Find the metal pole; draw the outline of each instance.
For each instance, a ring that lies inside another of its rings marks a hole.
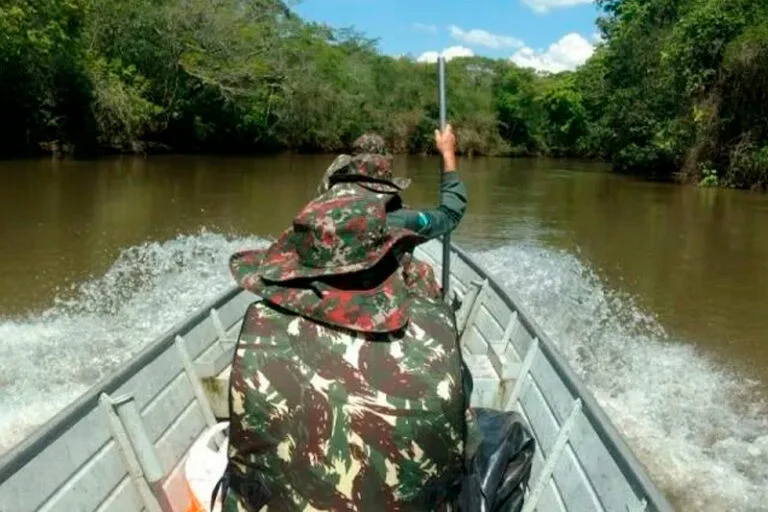
[[[445,71],[445,59],[441,55],[438,59],[439,101],[439,113],[440,131],[444,129],[447,123],[446,116],[446,94]],[[446,300],[450,300],[450,295],[449,291],[450,283],[450,233],[446,233],[443,237],[442,279],[443,297]],[[442,184],[445,177],[444,163],[441,158],[440,170],[441,174],[440,182],[442,191]]]

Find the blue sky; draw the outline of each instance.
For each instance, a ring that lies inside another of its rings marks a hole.
[[[575,68],[591,55],[597,32],[595,21],[599,11],[589,0],[344,0],[301,0],[293,9],[306,19],[327,23],[336,27],[353,26],[370,37],[379,38],[379,49],[393,56],[409,54],[422,60],[435,60],[440,51],[449,59],[459,55],[480,55],[499,58],[510,58],[520,65],[548,71],[558,71]]]

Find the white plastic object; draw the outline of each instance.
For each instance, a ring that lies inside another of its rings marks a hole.
[[[212,508],[210,501],[213,490],[218,481],[222,477],[227,464],[228,437],[224,435],[224,440],[218,450],[215,447],[217,434],[223,433],[229,427],[229,422],[221,422],[205,430],[191,447],[184,468],[185,476],[193,494],[203,507],[203,511],[220,512],[221,508],[221,492]]]

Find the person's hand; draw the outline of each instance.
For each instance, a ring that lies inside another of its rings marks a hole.
[[[444,163],[444,170],[447,172],[451,172],[456,170],[456,164],[455,151],[456,139],[450,124],[447,124],[443,131],[435,130],[435,141],[436,147],[442,156]]]
[[[450,124],[447,124],[443,130],[435,130],[435,140],[436,146],[441,155],[445,155],[446,153],[455,154],[455,148],[456,140]]]

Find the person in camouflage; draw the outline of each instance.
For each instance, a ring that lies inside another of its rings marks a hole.
[[[382,136],[372,133],[364,134],[353,143],[352,155],[343,154],[338,156],[325,172],[318,189],[318,196],[339,182],[346,183],[360,177],[376,180],[375,184],[367,185],[372,189],[380,192],[392,194],[392,199],[388,206],[387,223],[393,226],[407,228],[431,239],[451,232],[458,226],[466,210],[467,202],[467,190],[458,172],[455,151],[456,140],[450,123],[444,130],[435,132],[436,147],[442,158],[444,173],[441,185],[441,195],[439,208],[415,210],[405,206],[399,194],[410,186],[411,180],[393,176],[392,165],[393,159]]]
[[[332,186],[299,212],[292,225],[267,250],[239,252],[230,259],[230,271],[241,286],[261,297],[246,313],[233,360],[230,381],[230,421],[229,464],[223,480],[223,512],[328,510],[333,511],[411,511],[446,510],[460,492],[469,398],[463,387],[463,371],[453,310],[440,299],[409,283],[410,249],[427,238],[410,229],[390,225],[387,207],[392,194],[351,181]]]
[[[378,193],[389,194],[387,205],[387,224],[394,227],[409,229],[422,235],[427,239],[436,238],[453,230],[462,219],[466,209],[467,199],[466,189],[457,171],[455,152],[455,138],[451,126],[447,125],[443,132],[435,131],[436,148],[443,158],[444,178],[441,184],[441,205],[435,210],[414,210],[404,204],[400,195],[412,182],[408,179],[393,176],[391,155],[383,138],[375,133],[364,134],[353,143],[352,155],[339,155],[326,171],[318,188],[318,196],[332,188],[354,183]],[[414,259],[411,248],[402,257],[404,275],[409,288],[434,298],[442,296],[442,290],[431,266]]]
[[[380,181],[376,183],[370,182],[366,187],[376,191],[395,194],[409,187],[411,183],[410,179],[393,176],[392,167],[393,157],[389,152],[382,137],[373,133],[368,133],[361,136],[353,142],[351,155],[342,154],[337,157],[325,172],[317,191],[318,196],[329,190],[333,184],[333,180],[337,181],[343,177],[358,176],[371,178]]]
[[[343,187],[335,188],[308,204],[296,217],[291,228],[287,230],[265,251],[244,251],[231,256],[230,268],[238,283],[265,299],[315,321],[332,323],[341,327],[368,332],[391,332],[403,329],[407,318],[405,307],[408,292],[400,261],[404,250],[424,239],[410,230],[387,226],[385,204],[380,195]]]

